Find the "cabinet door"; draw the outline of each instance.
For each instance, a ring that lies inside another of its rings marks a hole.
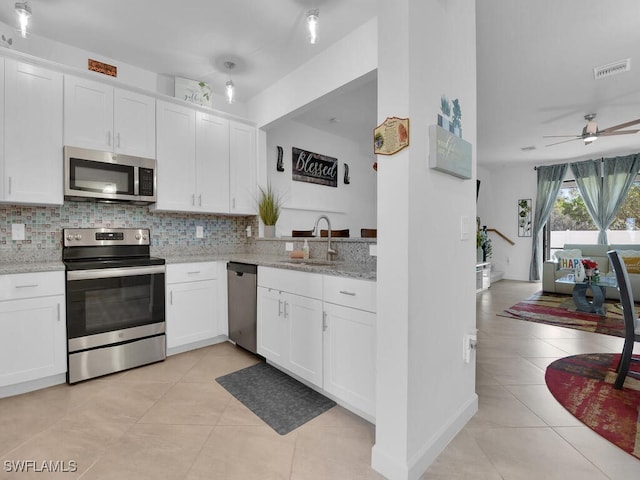
[[[163,102],[157,102],[157,202],[154,207],[161,210],[186,211],[196,211],[195,178],[195,111],[185,107]]]
[[[63,204],[63,166],[62,157],[63,135],[62,123],[63,117],[63,91],[62,74],[10,59],[5,59],[5,93],[4,130],[5,144],[4,155],[5,179],[5,200],[16,203]]]
[[[276,364],[285,368],[289,368],[288,360],[289,354],[288,350],[289,346],[288,338],[289,334],[289,323],[288,318],[283,314],[286,295],[276,290],[263,287],[258,287],[257,306],[257,347],[258,353]]]
[[[375,372],[376,358],[375,354],[376,336],[376,315],[372,313],[336,305],[324,303],[326,329],[324,333],[324,389],[365,413],[375,417]]]
[[[66,372],[66,333],[64,305],[64,295],[55,296],[24,299],[0,302],[0,386],[4,386],[39,379]]]
[[[230,164],[230,173],[229,177],[230,191],[230,212],[237,214],[257,214],[256,200],[257,179],[256,150],[256,129],[251,126],[230,120]]]
[[[113,87],[94,81],[66,75],[64,79],[64,144],[74,146],[104,151],[113,151],[114,145],[113,118],[114,104]]]
[[[155,98],[121,89],[115,89],[114,106],[114,151],[118,153],[149,158],[156,158]]]
[[[217,315],[217,280],[202,281],[174,284],[168,285],[166,313],[166,331],[168,348],[176,347],[202,340],[213,338],[217,335],[218,322]]]
[[[197,205],[203,212],[218,213],[229,213],[229,120],[201,112],[197,112],[196,123],[196,179]]]
[[[323,324],[322,301],[296,295],[288,294],[285,303],[283,315],[289,320],[289,364],[287,368],[294,373],[322,388],[323,378]]]

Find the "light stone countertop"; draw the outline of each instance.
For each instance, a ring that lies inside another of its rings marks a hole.
[[[26,262],[4,263],[0,264],[0,274],[34,273],[38,272],[61,271],[65,271],[65,266],[62,261],[35,261],[33,262]]]
[[[246,253],[240,254],[226,253],[228,254],[196,255],[176,256],[166,255],[165,258],[167,264],[215,261],[232,261],[270,267],[301,271],[375,281],[376,279],[376,271],[374,267],[361,263],[337,261],[333,262],[329,265],[323,265],[324,259],[314,258],[306,261],[299,259],[293,260],[286,256],[278,256]]]
[[[223,254],[181,255],[164,255],[167,264],[216,261],[233,261],[263,266],[338,276],[376,281],[376,272],[375,267],[361,263],[337,261],[333,262],[329,265],[318,264],[313,262],[323,262],[323,259],[314,258],[307,261],[301,260],[292,260],[285,256],[279,256],[244,253],[240,254],[227,253]],[[38,261],[36,262],[21,262],[0,264],[0,274],[10,274],[55,271],[64,271],[65,267],[62,261]]]

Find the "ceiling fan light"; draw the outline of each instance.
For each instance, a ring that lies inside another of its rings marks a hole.
[[[590,134],[583,138],[585,145],[587,145],[593,142],[598,139],[597,135],[593,134]]]
[[[318,22],[319,12],[318,8],[313,10],[309,10],[307,14],[307,18],[308,40],[310,44],[316,44],[318,40]]]

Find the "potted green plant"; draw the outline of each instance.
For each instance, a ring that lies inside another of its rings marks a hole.
[[[258,204],[258,209],[259,215],[265,227],[264,232],[264,237],[271,238],[275,237],[275,226],[279,217],[283,201],[282,200],[281,196],[276,193],[270,183],[268,183],[266,188],[259,186],[260,194]]]

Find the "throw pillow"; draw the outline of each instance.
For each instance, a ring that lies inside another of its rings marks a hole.
[[[628,274],[640,274],[640,251],[634,250],[629,250],[625,251],[620,251],[620,254],[627,270]]]
[[[582,259],[582,254],[581,250],[577,249],[571,250],[559,250],[554,253],[554,257],[558,264],[558,269],[563,270],[574,270],[577,265]]]

